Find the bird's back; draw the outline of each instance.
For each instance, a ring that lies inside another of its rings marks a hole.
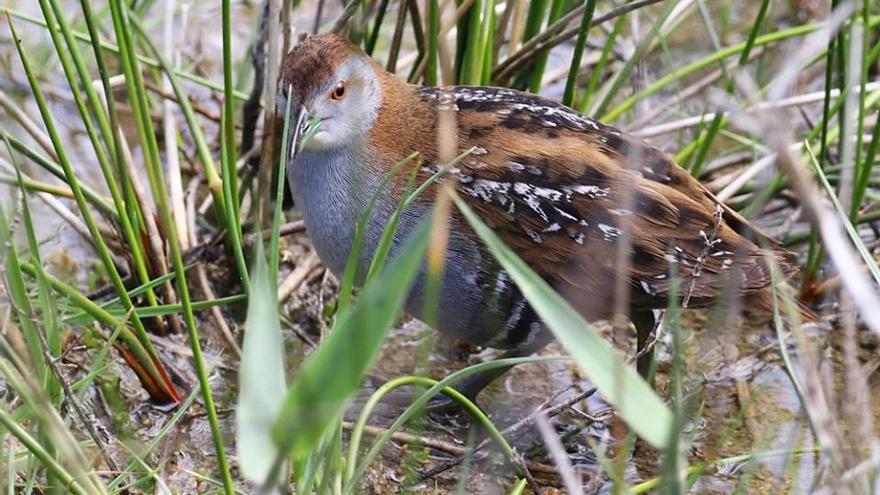
[[[788,254],[732,209],[724,205],[688,173],[655,148],[545,98],[508,89],[485,87],[457,87],[435,88],[410,86],[424,107],[420,120],[428,116],[434,127],[424,135],[442,133],[439,123],[444,112],[454,116],[458,153],[469,153],[446,173],[458,182],[458,191],[480,215],[519,255],[589,317],[610,317],[612,288],[621,276],[630,287],[630,305],[641,309],[666,307],[671,290],[691,306],[708,305],[722,291],[745,298],[747,309],[765,310],[770,307],[770,271],[765,256],[778,262],[784,274],[793,271]],[[426,161],[424,177],[442,166],[434,136],[412,139]],[[677,275],[679,289],[673,289],[672,274]],[[625,262],[619,256],[626,245]]]

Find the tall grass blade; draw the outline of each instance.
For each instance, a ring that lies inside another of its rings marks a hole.
[[[221,158],[226,205],[225,209],[227,217],[225,226],[230,234],[232,240],[231,245],[238,269],[240,278],[244,289],[248,289],[248,274],[242,247],[241,221],[239,207],[239,191],[237,170],[236,166],[237,154],[235,138],[235,121],[233,67],[232,58],[231,13],[230,0],[222,0],[221,5],[222,18],[221,22],[223,53],[224,94],[223,109],[221,116]]]
[[[0,260],[2,260],[5,271],[5,288],[16,320],[17,320],[26,345],[30,364],[41,376],[45,376],[48,371],[40,345],[39,336],[39,329],[34,320],[34,313],[26,284],[23,275],[20,261],[13,242],[13,233],[11,225],[3,208],[0,203]]]
[[[239,370],[239,394],[236,419],[237,449],[240,468],[244,477],[253,482],[260,482],[266,479],[278,454],[276,446],[271,437],[271,430],[281,408],[285,390],[284,343],[282,339],[280,321],[278,317],[276,279],[272,277],[263,250],[261,241],[256,241],[257,250],[252,274],[241,362]]]
[[[744,41],[708,55],[673,71],[657,80],[641,91],[627,98],[618,105],[610,109],[601,116],[600,120],[607,122],[614,121],[631,108],[639,101],[658,92],[664,87],[693,73],[727,58],[742,53],[746,46],[746,42]],[[795,37],[807,35],[824,27],[824,23],[814,23],[794,27],[757,37],[753,42],[753,46],[763,46]]]
[[[567,78],[562,100],[562,104],[570,107],[574,106],[577,79],[582,59],[583,52],[585,47],[591,25],[593,15],[595,8],[596,0],[585,0],[585,9],[583,13],[579,32],[572,56],[572,60]],[[608,42],[613,45],[613,39]]]
[[[456,197],[454,201],[466,219],[520,289],[528,301],[548,327],[610,404],[614,405],[622,417],[637,434],[656,447],[665,447],[672,432],[673,420],[672,413],[646,382],[639,377],[631,367],[625,365],[616,355],[616,351],[566,302],[555,291],[492,232],[461,199]]]
[[[543,76],[549,56],[549,52],[545,52],[537,57],[531,68],[529,76],[529,83],[528,90],[533,93],[537,93],[541,90]],[[550,9],[547,20],[547,25],[549,26],[559,19],[567,2],[563,0],[553,0]]]
[[[19,188],[21,192],[21,215],[25,228],[29,254],[38,270],[37,274],[38,304],[42,318],[42,327],[49,355],[48,359],[58,359],[61,354],[61,337],[58,325],[56,306],[51,295],[51,288],[46,279],[41,256],[29,204],[27,192],[23,186],[23,180],[20,166],[9,148],[9,143],[5,142],[16,170]],[[50,399],[60,399],[60,385],[48,367],[37,370],[41,373],[40,377]],[[34,363],[43,364],[43,359]],[[36,347],[41,347],[39,341]]]
[[[342,411],[349,399],[359,387],[365,373],[374,360],[386,333],[398,316],[422,261],[428,238],[428,221],[423,221],[401,248],[394,260],[381,274],[362,289],[358,300],[351,310],[339,316],[329,337],[303,366],[284,399],[284,405],[272,431],[278,449],[300,461],[306,458]]]
[[[424,84],[430,86],[436,86],[438,83],[439,59],[439,44],[440,14],[440,8],[438,0],[427,0],[428,8],[426,37],[427,61],[424,76]]]

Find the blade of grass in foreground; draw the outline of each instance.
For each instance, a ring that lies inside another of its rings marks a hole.
[[[296,462],[307,457],[343,410],[349,398],[357,391],[367,370],[376,358],[387,331],[398,316],[421,263],[427,245],[429,221],[425,221],[412,233],[395,258],[380,275],[365,285],[356,304],[350,310],[339,316],[328,338],[303,366],[284,401],[284,405],[273,430],[275,441],[281,452],[290,454]]]
[[[286,387],[285,382],[284,349],[279,318],[277,312],[276,283],[266,262],[262,241],[258,240],[254,267],[252,272],[246,323],[239,375],[239,398],[236,415],[237,425],[237,449],[240,468],[244,477],[254,483],[265,480],[278,453],[271,437],[271,428],[281,408]]]
[[[673,427],[673,416],[669,409],[644,380],[639,377],[634,370],[616,357],[616,351],[559,295],[492,232],[460,198],[455,197],[454,201],[469,223],[517,285],[538,314],[609,403],[615,407],[623,418],[636,433],[657,448],[666,446]]]

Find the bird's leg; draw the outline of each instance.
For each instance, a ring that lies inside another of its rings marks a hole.
[[[642,310],[631,312],[631,320],[637,332],[637,369],[639,374],[653,385],[653,381],[649,380],[649,376],[653,362],[654,352],[654,348],[651,342],[656,323],[656,319],[652,310]]]
[[[507,365],[476,373],[468,377],[458,384],[453,386],[457,391],[473,402],[476,402],[477,395],[485,388],[516,365]],[[529,356],[542,348],[548,343],[548,339],[537,338],[530,342],[503,353],[498,359],[505,359]],[[454,409],[458,404],[445,396],[441,396],[431,402],[427,408],[430,412],[445,412]]]

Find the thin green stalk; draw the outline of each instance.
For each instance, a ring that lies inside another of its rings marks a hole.
[[[0,137],[9,142],[12,148],[60,180],[66,182],[67,180],[63,167],[33,149],[18,139],[2,130],[0,130]],[[118,220],[118,216],[117,212],[107,199],[85,184],[79,184],[80,188],[86,201],[108,219],[113,220]]]
[[[239,279],[245,292],[249,290],[250,284],[247,263],[244,257],[242,236],[240,226],[240,217],[238,213],[238,194],[234,191],[237,187],[237,172],[235,163],[231,163],[228,156],[229,148],[221,145],[221,168],[223,176],[222,188],[226,202],[224,209],[227,217],[222,221],[226,226],[234,259],[239,275]],[[225,143],[227,130],[225,126],[221,126],[221,143]]]
[[[223,173],[223,181],[227,204],[225,208],[228,217],[226,227],[231,235],[233,253],[237,263],[240,277],[244,291],[248,292],[249,282],[247,265],[244,259],[241,238],[241,220],[238,201],[239,193],[238,179],[236,166],[237,154],[235,139],[235,120],[231,25],[231,11],[230,0],[222,0],[222,28],[224,91],[223,111],[221,117],[221,166]]]
[[[611,32],[608,36],[600,56],[599,60],[593,70],[589,82],[581,100],[577,103],[577,110],[584,114],[590,106],[601,76],[604,71],[609,59],[612,49],[617,38],[622,31],[628,16],[625,14],[620,16],[616,19]]]
[[[466,23],[467,29],[465,36],[465,40],[459,49],[463,50],[463,59],[459,80],[460,84],[475,85],[480,84],[482,73],[482,57],[484,53],[483,45],[480,42],[480,35],[484,19],[481,19],[484,8],[484,3],[492,3],[491,0],[474,0],[468,11],[467,15],[463,16],[462,23]]]
[[[57,313],[50,287],[46,280],[42,258],[40,254],[39,246],[34,227],[27,194],[24,188],[21,169],[10,148],[7,140],[6,145],[13,163],[16,169],[19,186],[21,190],[21,216],[24,223],[29,252],[34,261],[35,266],[39,269],[37,275],[37,284],[40,313],[42,317],[47,350],[54,360],[61,356],[61,337],[57,319]],[[49,397],[60,401],[61,386],[57,379],[47,366],[40,378]],[[41,347],[38,342],[37,347]]]
[[[522,42],[524,43],[539,34],[542,25],[544,20],[544,14],[547,9],[547,4],[548,0],[534,0],[529,3],[529,8],[526,19],[526,23],[523,32]],[[534,65],[531,63],[524,67],[522,73],[514,86],[518,89],[527,89],[529,82],[529,73]]]
[[[378,273],[383,267],[386,259],[391,250],[392,244],[401,216],[424,191],[436,182],[439,177],[447,170],[455,165],[472,153],[473,149],[468,149],[428,178],[413,191],[412,188],[420,167],[415,167],[412,172],[402,195],[400,203],[387,223],[378,243],[369,266],[365,280],[369,280]],[[395,167],[386,177],[382,187],[395,176],[405,162]],[[378,197],[376,193],[371,199],[370,206],[367,211],[372,211],[374,203]],[[366,225],[368,217],[365,215],[360,225]]]
[[[235,294],[235,295],[220,297],[214,299],[198,301],[191,301],[191,307],[193,311],[199,311],[211,308],[217,306],[227,306],[240,303],[247,300],[247,294]],[[180,302],[176,304],[165,304],[154,307],[137,308],[136,312],[143,317],[164,316],[166,315],[177,314],[184,310],[183,306]]]
[[[436,86],[438,83],[439,51],[439,40],[440,14],[438,0],[427,0],[428,5],[427,28],[427,59],[426,68],[424,76],[424,84],[430,86]]]
[[[5,268],[5,284],[8,300],[17,318],[32,366],[43,376],[48,372],[47,366],[40,346],[39,331],[34,321],[34,314],[27,288],[22,274],[21,263],[13,243],[13,234],[5,212],[0,203],[0,258]]]
[[[870,17],[869,12],[869,0],[863,0],[862,20],[863,31],[862,35],[861,70],[859,82],[860,86],[855,163],[854,161],[856,171],[854,181],[852,203],[850,211],[850,220],[855,219],[865,194],[873,164],[871,160],[862,162],[864,127],[867,114],[866,103],[866,93],[865,89],[868,82],[868,75],[870,70],[869,51],[871,37],[867,29]],[[874,132],[880,123],[876,121]],[[880,42],[876,45],[880,48]]]
[[[336,314],[344,314],[350,304],[357,274],[357,261],[360,254],[363,238],[363,233],[379,195],[384,191],[389,182],[396,174],[400,170],[417,156],[417,153],[413,153],[394,165],[379,184],[354,228],[354,240],[350,250],[341,282]]]
[[[514,485],[514,486],[511,490],[509,495],[524,495],[525,491],[528,486],[528,480],[524,478],[518,480]]]
[[[365,283],[369,282],[373,277],[377,276],[383,267],[387,258],[391,251],[393,241],[396,235],[398,226],[402,215],[407,206],[406,199],[412,190],[418,173],[418,167],[414,167],[406,184],[399,200],[398,205],[388,220],[374,251],[364,282]]]
[[[426,28],[423,23],[419,8],[419,4],[418,0],[401,0],[407,2],[407,9],[410,13],[412,34],[415,40],[417,55],[410,72],[407,77],[407,81],[411,83],[417,83],[416,78],[419,74],[419,69],[426,54],[426,37],[424,32]]]
[[[382,0],[374,17],[374,24],[366,44],[365,50],[367,54],[372,55],[378,40],[381,26],[389,4],[389,0]],[[399,8],[403,8],[402,4]]]
[[[837,86],[840,90],[840,98],[844,100],[848,98],[851,88],[847,86],[849,66],[848,65],[848,40],[850,33],[852,24],[848,22],[843,22],[837,32],[834,47],[837,52],[834,59],[837,70]],[[846,136],[849,130],[847,129],[848,121],[847,113],[849,109],[844,105],[838,109],[838,124],[841,128],[841,136]],[[838,140],[838,157],[844,157],[844,147],[849,145],[843,140]],[[832,0],[831,10],[833,11],[844,4],[844,0]]]
[[[280,228],[284,190],[287,181],[285,172],[287,164],[287,159],[290,155],[290,147],[291,121],[290,123],[292,98],[287,98],[284,115],[284,123],[282,131],[282,137],[279,160],[277,164],[278,170],[272,226],[272,231],[270,240],[269,251],[270,261],[269,259],[270,280],[277,280],[279,266],[280,252]],[[294,132],[299,132],[298,128],[299,123],[295,122],[291,124],[298,127],[294,129]],[[288,89],[288,94],[292,93],[292,85]]]
[[[227,190],[227,181],[222,180],[218,174],[209,146],[187,96],[173,74],[171,65],[161,54],[146,32],[144,27],[138,18],[130,17],[132,24],[141,36],[142,40],[156,58],[168,77],[192,136],[201,162],[204,168],[208,187],[211,192],[216,213],[230,233],[233,252],[240,269],[244,270],[245,292],[247,288],[247,271],[242,248],[243,243],[240,228],[232,228],[227,218],[230,214],[228,202],[232,190]]]
[[[880,284],[880,270],[874,258],[857,231],[849,220],[844,207],[835,193],[812,150],[808,143],[805,143],[807,154],[813,167],[813,171],[818,179],[821,186],[839,217],[842,224],[854,246],[862,258],[874,279],[875,283]]]
[[[586,43],[591,25],[593,15],[595,8],[596,0],[585,0],[585,8],[581,22],[580,29],[573,53],[562,101],[562,105],[573,107],[576,90],[577,77],[580,67],[583,53]]]
[[[29,192],[46,193],[54,196],[72,199],[73,195],[69,188],[41,182],[28,178],[22,178],[21,182],[15,176],[5,175],[0,175],[0,183],[8,185],[16,186],[20,185],[25,190]],[[5,134],[0,137],[6,136]]]
[[[538,93],[540,90],[543,76],[549,56],[549,52],[544,52],[536,58],[530,70],[528,90],[533,93]],[[566,3],[565,0],[553,0],[550,9],[549,15],[547,21],[547,25],[550,26],[560,18]]]
[[[184,418],[189,417],[190,407],[194,403],[198,393],[198,389],[193,389],[189,395],[176,410],[172,416],[165,421],[162,427],[155,436],[151,437],[144,447],[137,452],[140,456],[145,457],[154,451],[166,437]],[[132,460],[124,470],[108,485],[108,489],[113,493],[126,493],[121,485],[125,480],[127,474],[134,472],[135,465],[139,462]]]
[[[451,386],[470,375],[486,370],[529,362],[552,361],[566,358],[541,358],[532,357],[528,358],[516,358],[500,359],[469,367],[451,374],[442,380],[436,382],[413,402],[386,430],[383,434],[374,441],[369,451],[362,458],[343,489],[343,495],[350,495],[357,488],[358,482],[384,446],[390,439],[392,435],[404,425],[416,414],[423,409],[430,399],[440,393],[446,393],[447,388],[454,392]]]
[[[830,129],[819,126],[815,126],[811,130],[805,140],[812,141],[820,137],[820,132],[826,132],[828,141],[832,141],[837,138],[839,134],[839,130],[838,126],[831,127]],[[676,157],[676,162],[682,163],[690,157],[700,146],[701,140],[698,139],[693,141],[679,151]],[[829,114],[832,115],[838,112],[841,106],[845,104],[846,99],[839,96],[830,107]],[[868,57],[868,66],[880,57],[880,43],[874,48]],[[866,106],[869,110],[877,102],[876,93],[873,93],[871,97],[866,95]],[[721,129],[727,124],[726,116],[722,123]],[[767,88],[760,89],[759,94],[763,94]],[[821,60],[825,55],[823,52],[817,60]],[[812,65],[812,62],[806,66]]]
[[[45,272],[45,279],[59,295],[70,300],[73,305],[81,309],[101,324],[113,328],[119,327],[122,323],[108,311],[93,302],[76,289],[66,284],[50,274]],[[150,352],[127,326],[123,325],[124,329],[120,336],[126,344],[129,351],[133,353],[140,363],[146,365],[148,373],[153,376],[157,384],[164,384],[156,378],[168,380],[164,371],[156,367],[161,365],[161,361],[153,361]],[[37,278],[37,268],[28,262],[20,262],[20,271],[31,277]],[[131,313],[135,311],[132,307]]]
[[[125,84],[144,163],[144,168],[149,171],[161,164],[155,130],[150,113],[150,105],[143,82],[143,78],[134,47],[133,33],[127,17],[120,4],[119,0],[115,0],[108,3],[110,11],[114,30],[119,46],[119,60],[124,76]],[[144,222],[139,218],[138,209],[130,204],[132,223],[140,225],[143,231]],[[153,195],[165,195],[164,186],[157,188],[152,176],[148,174]],[[128,190],[128,200],[134,195]],[[122,172],[120,177],[126,177],[128,173]],[[126,188],[130,187],[126,181]]]
[[[494,35],[496,32],[497,17],[495,14],[495,1],[491,0],[487,8],[488,21],[484,23],[481,33],[481,37],[484,51],[482,58],[482,75],[480,85],[491,85],[491,78],[492,68],[494,64],[495,47],[496,41]]]
[[[439,382],[430,378],[418,376],[402,376],[390,380],[377,389],[370,397],[361,410],[357,422],[352,430],[346,463],[345,482],[349,485],[354,478],[358,459],[357,458],[363,433],[372,411],[385,395],[400,387],[414,385],[429,388],[436,386]],[[481,424],[500,448],[508,460],[512,460],[513,450],[501,433],[477,406],[455,389],[449,386],[445,386],[440,391],[445,394],[461,406]]]
[[[139,234],[143,233],[145,224],[144,213],[140,208],[138,198],[126,164],[127,159],[123,141],[120,135],[121,128],[119,121],[113,89],[110,82],[110,74],[105,59],[103,45],[99,42],[92,42],[91,44],[100,77],[104,95],[104,101],[109,117],[109,124],[113,137],[113,151],[119,177],[122,184],[126,207],[125,211],[120,212],[121,216],[127,215],[131,228]],[[91,8],[91,0],[81,0],[80,2],[83,12],[83,18],[86,23],[89,35],[89,40],[100,40],[100,36],[94,14]],[[137,246],[140,251],[140,243],[131,243]],[[135,256],[135,265],[140,266]]]
[[[155,288],[170,280],[175,279],[176,273],[170,273],[151,280],[145,284],[142,284],[128,292],[129,298],[134,298],[146,292],[147,288]],[[118,295],[99,304],[100,307],[109,311],[113,312],[121,308],[115,308],[120,305],[120,299]],[[70,324],[81,321],[87,315],[84,313],[73,313],[64,317],[63,321]]]
[[[779,291],[779,281],[783,278],[780,273],[778,265],[775,260],[768,256],[768,263],[770,267],[772,298],[773,321],[780,353],[783,360],[785,370],[791,381],[795,392],[801,404],[806,404],[805,397],[805,389],[799,378],[790,355],[784,334],[785,326],[779,304],[784,296],[788,306],[790,302],[786,294]],[[788,316],[793,317],[790,321],[796,322],[797,311],[791,311]],[[809,408],[805,408],[805,413],[809,415]]]
[[[456,39],[454,69],[456,76],[456,83],[463,84],[466,79],[464,72],[465,61],[467,58],[467,52],[475,34],[471,33],[472,25],[479,22],[479,12],[475,6],[475,1],[458,20],[456,27]],[[456,8],[460,8],[466,0],[455,0],[456,4]]]
[[[699,135],[696,139],[700,141],[699,150],[689,169],[690,173],[695,177],[699,177],[715,137],[724,122],[724,113],[719,111],[715,115],[706,132]],[[748,64],[752,49],[755,45],[755,41],[761,28],[769,6],[769,0],[763,0],[739,58],[738,63],[739,67],[744,67]],[[704,15],[705,22],[710,32],[716,51],[721,49],[718,38],[711,23],[711,18],[705,11],[704,3],[700,2],[701,11]],[[734,83],[727,73],[726,64],[720,60],[720,68],[725,80],[725,91],[729,93],[733,91]]]
[[[47,399],[45,391],[18,359],[17,360],[4,337],[0,341],[0,352],[8,359],[0,359],[0,374],[25,406],[16,411],[21,414],[19,422],[23,422],[27,419],[34,418],[39,422],[41,436],[45,438],[47,455],[55,455],[77,482],[81,483],[86,492],[102,495],[106,495],[106,490],[94,472],[89,469],[89,462],[79,443],[68,428],[57,409]]]
[[[671,391],[671,408],[673,415],[673,433],[669,437],[668,443],[665,447],[660,476],[662,482],[668,489],[666,493],[675,494],[684,493],[681,481],[677,475],[687,460],[681,449],[679,432],[684,428],[686,421],[684,414],[683,393],[684,350],[682,344],[681,312],[679,296],[683,295],[686,300],[690,295],[687,287],[682,291],[680,286],[681,280],[678,274],[676,263],[671,263],[669,271],[670,287],[667,307],[663,319],[666,326],[672,337],[672,365],[670,385]]]
[[[871,172],[875,164],[875,158],[880,147],[880,109],[877,112],[877,119],[873,128],[871,141],[865,153],[863,161],[861,162],[864,169],[865,178],[861,182],[862,187],[861,192],[862,196],[866,192],[869,181],[871,177]],[[856,211],[856,216],[858,216],[858,211]]]

